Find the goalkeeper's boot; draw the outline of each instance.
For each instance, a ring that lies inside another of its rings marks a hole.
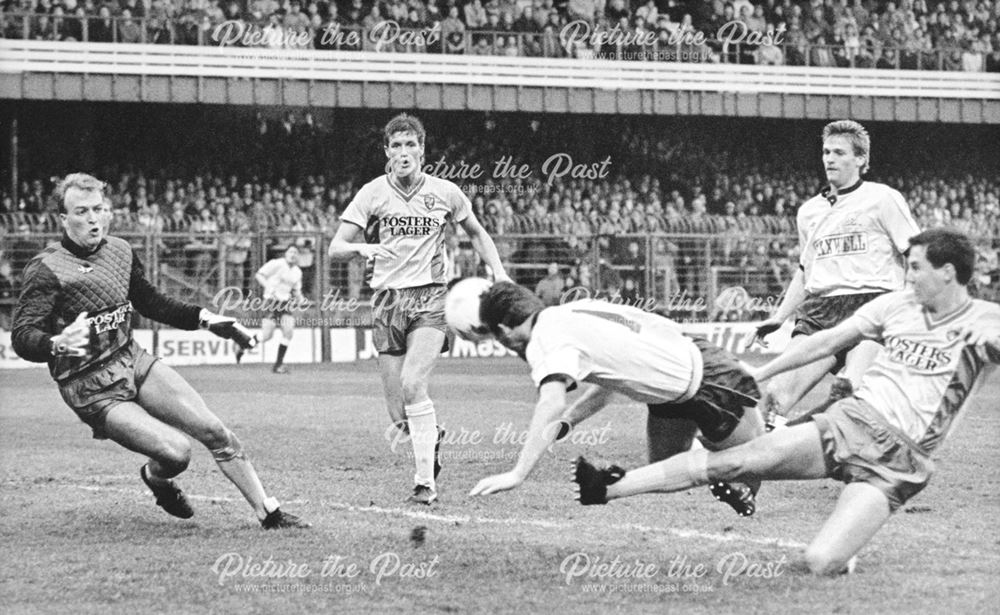
[[[756,491],[750,487],[742,483],[731,483],[719,481],[712,483],[709,487],[712,494],[716,499],[727,504],[735,510],[740,516],[747,517],[752,516],[756,510],[755,499]]]
[[[424,485],[416,485],[413,490],[413,494],[407,498],[407,502],[415,504],[429,505],[436,501],[438,496],[437,490],[432,487]]]
[[[184,519],[190,518],[195,514],[182,491],[172,480],[167,480],[161,483],[152,481],[148,475],[147,465],[143,465],[140,471],[140,475],[143,481],[156,497],[156,503],[170,515]]]
[[[625,470],[617,466],[613,465],[607,468],[599,469],[580,456],[574,463],[573,481],[578,485],[578,501],[583,505],[607,504],[607,487],[619,481],[625,474]]]
[[[276,374],[288,374],[289,370],[283,365],[277,365],[272,368],[272,372]]]
[[[261,523],[262,527],[267,530],[275,529],[306,528],[312,527],[311,524],[305,521],[296,515],[282,511],[280,507],[268,513]]]

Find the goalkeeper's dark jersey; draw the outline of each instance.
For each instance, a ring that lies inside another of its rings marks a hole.
[[[103,364],[132,341],[132,308],[145,317],[186,330],[198,329],[200,307],[163,296],[147,279],[140,260],[128,243],[120,238],[108,237],[92,253],[74,243],[64,234],[61,242],[52,244],[30,261],[23,272],[23,289],[14,313],[12,332],[12,348],[23,359],[34,362],[47,362],[53,379],[61,383],[75,375]],[[51,356],[51,340],[84,311],[88,312],[88,321],[91,331],[88,355],[84,357]]]

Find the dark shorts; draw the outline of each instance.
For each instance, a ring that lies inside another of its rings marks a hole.
[[[700,337],[689,336],[701,352],[703,363],[702,384],[691,399],[678,403],[652,404],[648,406],[650,413],[661,418],[682,418],[694,421],[706,439],[715,442],[722,441],[732,433],[744,415],[744,407],[755,407],[761,395],[756,382],[750,374],[745,371],[738,360],[729,352]]]
[[[108,411],[115,405],[122,402],[134,400],[138,396],[138,391],[152,366],[158,359],[148,353],[133,340],[130,344],[119,351],[103,364],[59,384],[59,390],[64,400],[76,413],[81,420],[92,428],[94,439],[106,439],[105,422]]]
[[[448,329],[444,314],[444,301],[447,290],[444,285],[433,284],[425,286],[401,289],[385,289],[377,291],[372,298],[374,329],[373,338],[376,350],[381,354],[402,355],[407,351],[407,335],[418,328],[427,327],[442,331],[446,336],[442,352],[448,349]]]
[[[854,396],[838,402],[825,412],[814,416],[813,420],[819,429],[829,476],[844,483],[861,482],[870,484],[885,494],[893,512],[926,486],[934,470],[934,465],[929,456],[906,437],[877,418],[878,412]]]
[[[884,294],[889,291],[841,295],[827,297],[809,296],[799,308],[798,313],[792,333],[792,337],[803,335],[807,336],[825,330],[833,328],[854,314],[857,309],[866,304],[875,298]],[[852,348],[848,348],[838,352],[835,356],[837,363],[829,372],[835,374],[842,369],[846,361],[846,356]]]

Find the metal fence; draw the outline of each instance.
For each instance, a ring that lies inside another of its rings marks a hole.
[[[794,272],[787,249],[795,243],[794,236],[756,235],[752,238],[730,235],[637,234],[633,235],[556,236],[549,234],[496,235],[496,245],[512,279],[537,291],[550,304],[589,296],[628,303],[648,309],[658,309],[680,320],[723,320],[759,317],[768,312]],[[340,326],[366,326],[370,321],[369,310],[345,307],[351,298],[363,306],[370,294],[365,284],[365,260],[331,261],[324,255],[332,235],[321,232],[265,232],[116,234],[132,243],[152,283],[171,296],[252,319],[263,317],[248,300],[261,295],[253,274],[269,259],[280,257],[289,245],[299,246],[304,295],[312,302],[311,310],[301,314],[323,329]],[[11,311],[19,292],[20,274],[29,260],[61,235],[54,233],[0,232],[0,281],[4,290],[0,300],[0,327],[9,328]],[[486,274],[469,241],[452,236],[446,246],[452,278]]]

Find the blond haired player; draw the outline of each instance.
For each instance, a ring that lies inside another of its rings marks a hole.
[[[582,504],[603,504],[609,500],[647,492],[679,491],[718,480],[792,480],[830,478],[846,483],[833,511],[805,551],[810,570],[821,575],[851,570],[853,557],[900,506],[926,486],[935,468],[931,456],[948,434],[987,363],[1000,363],[1000,305],[970,298],[967,287],[975,266],[975,250],[967,236],[953,230],[933,229],[910,238],[908,288],[877,297],[835,328],[816,333],[756,371],[758,381],[835,354],[865,338],[883,344],[855,393],[805,423],[769,433],[746,444],[719,452],[693,451],[623,474],[597,469],[582,458],[576,461],[575,476]]]
[[[821,193],[805,202],[796,215],[801,252],[800,265],[775,313],[758,327],[754,340],[760,340],[776,330],[793,314],[798,315],[787,352],[806,342],[808,336],[835,326],[880,294],[903,289],[907,239],[920,232],[903,195],[886,185],[861,179],[870,164],[870,137],[862,125],[849,119],[828,123],[823,130],[822,160],[829,185]],[[848,395],[878,351],[877,343],[865,341],[834,356],[828,356],[772,380],[764,389],[765,410],[770,409],[769,422],[776,420],[775,415],[784,415],[828,373],[837,373],[843,368],[844,377],[836,380],[829,401]]]
[[[241,346],[252,347],[257,343],[235,320],[166,296],[151,284],[135,250],[123,239],[108,235],[112,215],[104,196],[105,183],[86,173],[68,174],[57,187],[64,233],[60,242],[49,245],[25,267],[23,291],[15,308],[11,338],[14,351],[26,361],[46,363],[64,401],[91,430],[95,439],[107,439],[148,458],[138,472],[161,508],[174,517],[191,518],[195,512],[174,479],[187,469],[193,455],[188,437],[196,439],[210,451],[220,471],[240,490],[265,529],[302,528],[310,525],[295,515],[283,511],[275,498],[268,496],[240,440],[206,405],[203,399],[180,374],[144,350],[133,338],[133,313],[185,330],[204,328]]]
[[[348,258],[359,254],[375,262],[371,280],[375,343],[388,411],[397,428],[410,434],[416,469],[411,503],[432,504],[437,498],[436,475],[438,471],[437,446],[440,437],[434,404],[428,395],[428,379],[438,356],[446,346],[446,327],[443,311],[447,281],[444,248],[448,224],[457,223],[463,228],[497,280],[508,279],[493,241],[474,216],[470,201],[453,182],[423,173],[425,131],[419,119],[402,113],[391,120],[384,128],[384,149],[387,160],[387,172],[362,187],[340,217],[342,222],[328,249],[330,258]],[[361,243],[362,232],[370,229],[376,243]]]

